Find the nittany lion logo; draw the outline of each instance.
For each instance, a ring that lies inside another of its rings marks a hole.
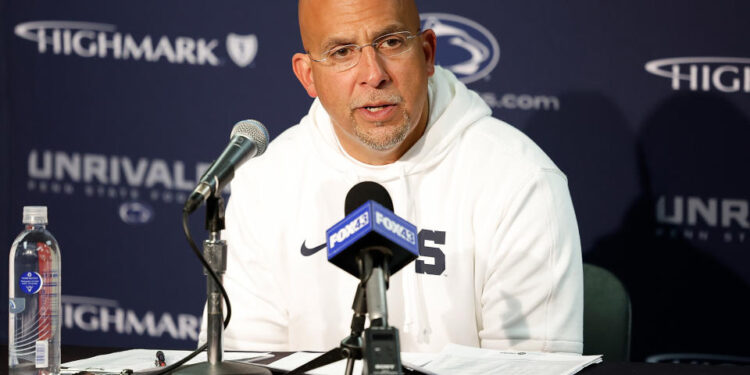
[[[457,15],[441,13],[426,13],[421,15],[422,21],[422,29],[433,29],[437,36],[437,45],[436,63],[452,71],[460,81],[467,83],[474,82],[488,76],[498,63],[500,55],[499,44],[493,35],[483,26],[471,20]]]
[[[233,33],[228,33],[226,40],[227,52],[231,59],[241,68],[242,68],[250,64],[256,56],[258,48],[258,41],[256,35],[252,34],[246,35],[241,35]]]
[[[119,208],[119,215],[122,221],[128,224],[145,224],[151,221],[154,215],[153,209],[148,205],[144,203],[136,201],[129,201],[121,204]]]

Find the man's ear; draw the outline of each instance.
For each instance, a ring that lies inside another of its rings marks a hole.
[[[422,39],[422,48],[425,58],[425,63],[427,67],[428,76],[432,76],[434,72],[436,44],[436,35],[432,29],[428,29],[423,32]]]
[[[315,98],[317,97],[317,93],[314,82],[311,63],[309,55],[301,53],[296,53],[293,57],[292,62],[293,70],[296,76],[310,97]]]

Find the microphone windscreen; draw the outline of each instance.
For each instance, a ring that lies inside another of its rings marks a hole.
[[[230,135],[230,140],[236,136],[241,136],[252,140],[257,146],[257,152],[256,156],[262,155],[266,150],[269,138],[268,131],[262,123],[256,120],[242,120],[235,124]]]
[[[390,196],[386,189],[380,184],[370,181],[363,181],[353,186],[349,191],[345,199],[345,215],[349,215],[353,211],[365,203],[369,200],[372,200],[378,203],[387,209],[393,212],[393,204]]]

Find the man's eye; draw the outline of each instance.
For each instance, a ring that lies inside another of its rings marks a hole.
[[[337,48],[333,50],[329,53],[329,57],[335,59],[343,59],[348,57],[352,55],[353,53],[353,48],[350,46],[346,46],[338,48]]]
[[[395,37],[389,37],[379,43],[379,48],[388,49],[392,49],[397,48],[403,45],[404,41],[403,38]]]

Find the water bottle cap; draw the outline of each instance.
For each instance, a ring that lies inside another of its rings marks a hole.
[[[23,211],[23,224],[48,224],[47,213],[47,206],[24,206]]]

